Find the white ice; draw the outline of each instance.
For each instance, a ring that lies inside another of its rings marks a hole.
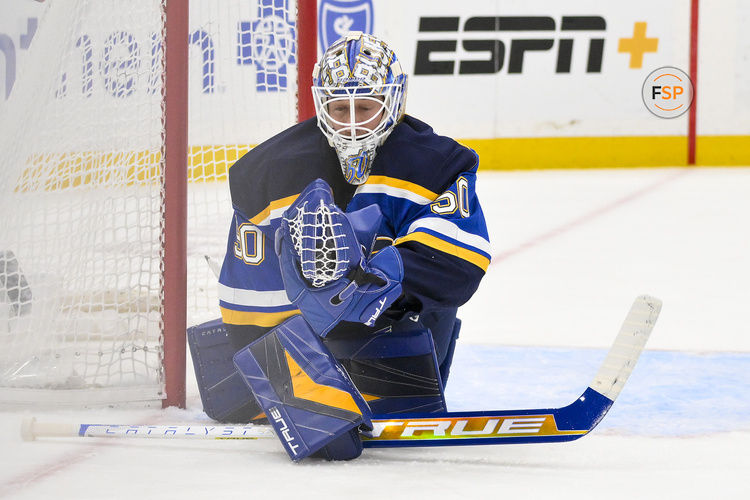
[[[663,299],[663,310],[644,355],[608,416],[592,434],[568,444],[365,450],[363,457],[348,463],[305,462],[292,464],[276,441],[236,442],[161,441],[76,439],[21,442],[19,424],[28,411],[0,413],[0,498],[100,499],[317,498],[617,498],[746,499],[750,493],[750,383],[750,168],[689,168],[481,173],[478,189],[489,225],[495,258],[476,296],[459,312],[464,324],[447,392],[450,410],[553,407],[571,403],[591,380],[634,297],[645,292]],[[206,422],[194,382],[189,380],[187,410],[127,410],[49,411],[35,414],[41,420],[100,423],[173,423]]]

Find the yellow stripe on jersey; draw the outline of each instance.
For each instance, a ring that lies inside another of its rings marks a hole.
[[[314,402],[328,406],[353,412],[362,415],[361,411],[355,402],[351,394],[343,390],[333,387],[316,383],[310,377],[296,362],[289,353],[285,351],[286,360],[289,368],[294,396],[298,398]]]
[[[371,175],[365,184],[380,184],[408,191],[433,201],[439,196],[439,195],[417,184],[407,181],[386,176]]]
[[[270,202],[268,206],[259,213],[250,219],[250,222],[256,225],[258,225],[270,216],[271,212],[278,209],[286,208],[292,204],[296,199],[299,195],[299,193],[287,197]]]
[[[296,314],[301,314],[298,309],[287,311],[269,313],[244,311],[237,311],[221,307],[220,308],[223,322],[228,324],[239,325],[248,325],[264,327],[271,327],[276,326],[281,323],[286,319]]]
[[[394,244],[397,245],[410,241],[415,241],[448,254],[453,255],[469,262],[479,267],[486,272],[490,262],[490,259],[481,254],[448,242],[428,233],[420,232],[414,232],[397,239]]]

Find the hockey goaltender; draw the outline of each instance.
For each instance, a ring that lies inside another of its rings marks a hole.
[[[244,155],[230,169],[230,186],[234,211],[226,253],[219,279],[221,319],[189,329],[189,341],[205,413],[219,422],[270,422],[292,460],[313,456],[342,461],[360,456],[363,448],[358,431],[371,428],[371,415],[446,412],[444,391],[460,326],[456,310],[474,294],[490,263],[490,247],[484,216],[475,191],[478,157],[474,151],[436,133],[424,122],[405,114],[407,80],[393,51],[378,37],[352,31],[327,49],[314,69],[312,90],[317,116],[281,132]]]

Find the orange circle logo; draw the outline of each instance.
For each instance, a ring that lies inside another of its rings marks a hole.
[[[658,69],[649,74],[643,84],[642,91],[643,102],[648,110],[656,116],[669,119],[679,117],[687,111],[692,103],[693,97],[693,86],[691,80],[685,72],[677,68],[666,66]]]

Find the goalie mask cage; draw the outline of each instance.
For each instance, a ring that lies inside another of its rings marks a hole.
[[[251,147],[298,121],[313,115],[309,89],[298,95],[297,88],[308,89],[316,52],[315,1],[271,0],[126,0],[47,0],[11,95],[0,111],[0,406],[185,405],[185,326],[219,317],[217,281],[204,256],[222,263],[232,210],[227,180],[228,167]]]

